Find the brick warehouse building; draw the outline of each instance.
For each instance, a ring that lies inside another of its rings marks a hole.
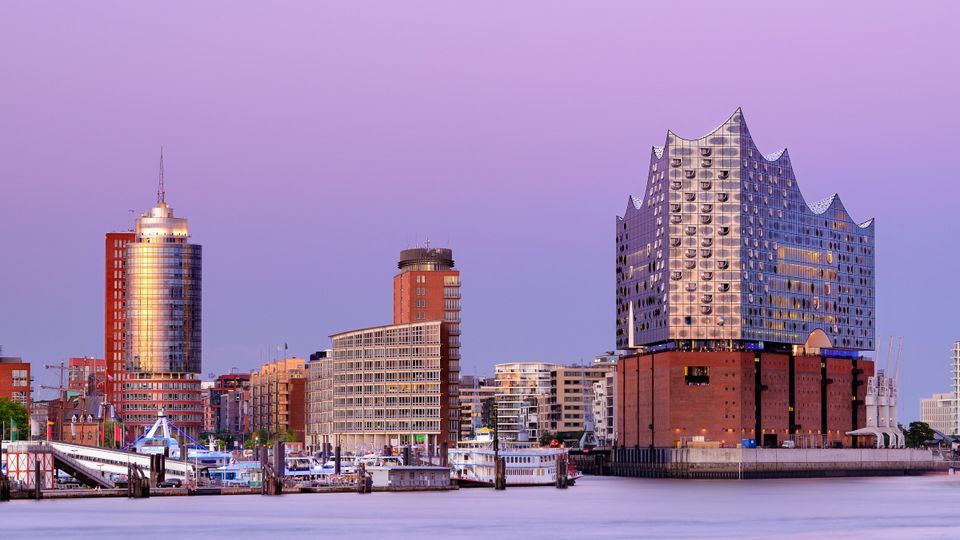
[[[794,435],[827,435],[827,443],[850,442],[844,433],[864,424],[863,405],[866,378],[873,375],[873,361],[848,358],[741,351],[666,351],[625,357],[618,364],[618,395],[623,397],[618,404],[618,430],[623,445],[630,446],[672,447],[698,436],[727,445],[737,444],[743,439],[754,439],[764,446],[775,446]]]
[[[873,372],[873,362],[860,354],[874,348],[874,221],[854,222],[836,195],[809,206],[802,197],[786,150],[764,156],[759,153],[739,109],[716,130],[698,139],[684,139],[668,131],[666,145],[653,149],[644,198],[631,197],[624,216],[616,219],[617,348],[633,351],[618,363],[618,426],[621,446],[677,446],[695,437],[729,446],[747,438],[772,447],[789,438],[815,440],[820,444],[859,444],[845,433],[865,426],[865,381]]]

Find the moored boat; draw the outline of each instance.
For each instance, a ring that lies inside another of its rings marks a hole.
[[[505,460],[506,486],[530,486],[553,485],[557,482],[557,465],[567,463],[566,476],[570,484],[582,475],[569,464],[566,449],[561,447],[539,447],[532,443],[500,441],[499,456]],[[495,459],[496,453],[493,447],[493,439],[488,430],[479,430],[477,439],[459,442],[457,448],[448,451],[452,479],[463,486],[475,486],[488,487],[494,485],[496,466]]]

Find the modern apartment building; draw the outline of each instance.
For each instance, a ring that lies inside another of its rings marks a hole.
[[[328,435],[334,445],[338,437],[344,451],[360,452],[381,449],[385,446],[424,445],[429,449],[437,449],[456,441],[459,426],[456,420],[457,409],[450,407],[449,382],[452,377],[448,325],[439,320],[367,328],[332,335],[332,357],[321,361],[332,363],[329,376],[332,381],[332,432]]]
[[[952,429],[950,430],[950,434],[960,434],[960,341],[954,342],[951,354],[952,362],[952,387],[953,413],[954,424]]]
[[[550,370],[550,386],[549,393],[538,401],[538,410],[539,430],[566,437],[595,428],[594,399],[594,384],[604,380],[607,373],[614,369],[616,365],[597,365],[575,366],[560,366]]]
[[[137,234],[133,231],[105,233],[105,322],[104,326],[105,334],[104,357],[106,364],[106,374],[104,389],[107,401],[115,406],[118,413],[123,413],[120,407],[121,397],[121,381],[125,372],[126,336],[126,311],[127,291],[126,268],[127,245],[135,241]]]
[[[490,377],[462,376],[459,384],[460,420],[460,440],[476,438],[476,431],[481,428],[493,428],[494,412],[496,397],[496,378]]]
[[[616,218],[616,341],[618,349],[637,351],[618,362],[619,395],[618,429],[624,446],[674,446],[693,436],[729,442],[751,437],[768,446],[795,435],[822,435],[832,443],[859,444],[846,433],[864,427],[864,383],[873,372],[873,362],[860,354],[875,349],[874,221],[853,221],[836,194],[809,206],[802,196],[786,149],[765,156],[759,151],[739,109],[716,129],[701,138],[684,139],[669,131],[664,146],[652,149],[645,195],[629,199],[625,215]]]
[[[301,358],[288,358],[263,365],[260,369],[252,372],[250,379],[252,418],[252,430],[265,433],[271,437],[278,435],[292,438],[296,441],[303,442],[304,438],[306,406],[305,400],[307,372],[305,360]]]
[[[250,409],[250,384],[251,374],[245,373],[232,372],[218,376],[209,392],[209,400],[213,424],[212,431],[223,434],[233,435],[235,440],[242,441],[244,435],[251,432]]]
[[[545,401],[551,390],[551,374],[554,370],[563,367],[558,364],[539,362],[515,362],[495,365],[496,391],[496,414],[499,437],[506,440],[517,441],[536,440],[541,434],[540,420],[538,415],[540,403]]]
[[[931,398],[921,399],[921,421],[926,423],[933,429],[945,434],[950,435],[956,434],[956,428],[957,424],[955,399],[952,392],[934,394]]]
[[[29,416],[31,401],[31,370],[29,362],[24,362],[20,357],[0,357],[0,398],[5,398],[20,404],[26,408]],[[29,431],[29,426],[22,426],[22,438],[26,438]]]
[[[136,220],[134,240],[126,244],[124,272],[125,288],[125,325],[118,335],[124,341],[125,373],[122,377],[120,402],[122,418],[129,430],[128,437],[135,436],[151,426],[156,420],[158,411],[163,409],[169,419],[192,437],[198,436],[203,424],[203,401],[200,388],[201,358],[201,246],[188,242],[190,235],[186,219],[175,217],[173,209],[165,202],[162,156],[160,183],[156,205]],[[109,322],[113,310],[107,310]],[[108,361],[108,368],[113,361],[112,355]]]
[[[311,354],[307,368],[308,372],[306,406],[306,431],[305,446],[309,452],[332,452],[336,441],[330,440],[333,433],[333,377],[332,350],[323,350]]]
[[[615,368],[607,371],[602,379],[593,384],[593,406],[594,432],[599,445],[610,447],[616,445],[617,438],[616,427],[616,372]]]

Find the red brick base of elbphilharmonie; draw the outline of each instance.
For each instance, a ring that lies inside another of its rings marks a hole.
[[[704,352],[671,350],[624,357],[618,363],[617,380],[619,400],[617,407],[618,445],[625,447],[676,447],[701,438],[725,446],[735,446],[745,439],[754,439],[759,446],[777,446],[789,439],[815,441],[824,433],[828,445],[858,446],[869,442],[855,440],[845,433],[865,426],[864,398],[867,378],[874,373],[874,361],[853,356],[801,355],[755,351],[718,351]]]

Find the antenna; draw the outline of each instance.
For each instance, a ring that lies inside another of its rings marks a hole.
[[[163,146],[161,146],[160,153],[159,181],[157,197],[157,201],[158,205],[166,203],[165,202],[164,171],[163,158]]]

